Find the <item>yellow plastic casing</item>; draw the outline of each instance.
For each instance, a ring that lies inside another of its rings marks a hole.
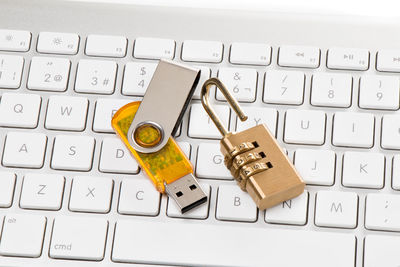
[[[141,102],[137,101],[128,104],[119,109],[114,115],[111,123],[113,128],[118,135],[142,168],[155,185],[157,190],[163,193],[165,189],[164,183],[169,184],[186,175],[193,172],[193,168],[189,160],[174,140],[174,139],[170,137],[166,145],[160,150],[154,153],[144,153],[136,151],[129,143],[127,136],[128,131]],[[150,136],[153,132],[149,132]]]

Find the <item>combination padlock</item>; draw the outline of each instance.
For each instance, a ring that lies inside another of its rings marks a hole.
[[[263,210],[300,195],[304,190],[305,185],[297,171],[266,126],[261,124],[241,132],[235,133],[228,132],[222,124],[220,120],[216,115],[209,102],[209,89],[214,85],[222,92],[226,99],[241,121],[245,121],[247,117],[242,110],[237,102],[220,80],[216,78],[210,78],[203,84],[201,92],[201,98],[202,104],[209,116],[223,136],[221,140],[221,151],[224,156],[224,162],[242,190],[247,191],[252,197],[259,209]]]

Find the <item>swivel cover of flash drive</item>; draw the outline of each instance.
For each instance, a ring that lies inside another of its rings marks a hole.
[[[160,60],[142,101],[132,102],[119,109],[112,118],[112,126],[117,134],[138,162],[142,169],[152,181],[159,192],[166,193],[175,200],[183,213],[207,201],[207,197],[201,188],[193,174],[193,167],[188,159],[172,137],[177,131],[185,111],[189,104],[199,79],[200,71],[171,61]]]

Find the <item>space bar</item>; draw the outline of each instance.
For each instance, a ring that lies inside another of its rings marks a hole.
[[[308,232],[301,230],[288,230],[266,229],[257,227],[222,225],[207,225],[195,223],[174,222],[162,223],[144,221],[120,220],[116,224],[112,256],[112,260],[118,262],[177,265],[190,266],[276,266],[338,267],[354,267],[355,261],[356,239],[354,235],[338,233]]]

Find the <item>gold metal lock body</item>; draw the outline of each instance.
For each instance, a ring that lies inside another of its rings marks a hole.
[[[297,171],[266,126],[261,124],[241,132],[235,133],[231,133],[226,130],[210,105],[208,97],[210,87],[215,85],[224,95],[228,102],[241,120],[243,121],[247,119],[236,100],[232,97],[224,85],[217,78],[211,78],[204,83],[201,94],[203,106],[223,136],[221,143],[221,151],[224,156],[224,162],[242,190],[247,191],[252,197],[259,209],[263,210],[300,195],[304,191],[305,185]]]

